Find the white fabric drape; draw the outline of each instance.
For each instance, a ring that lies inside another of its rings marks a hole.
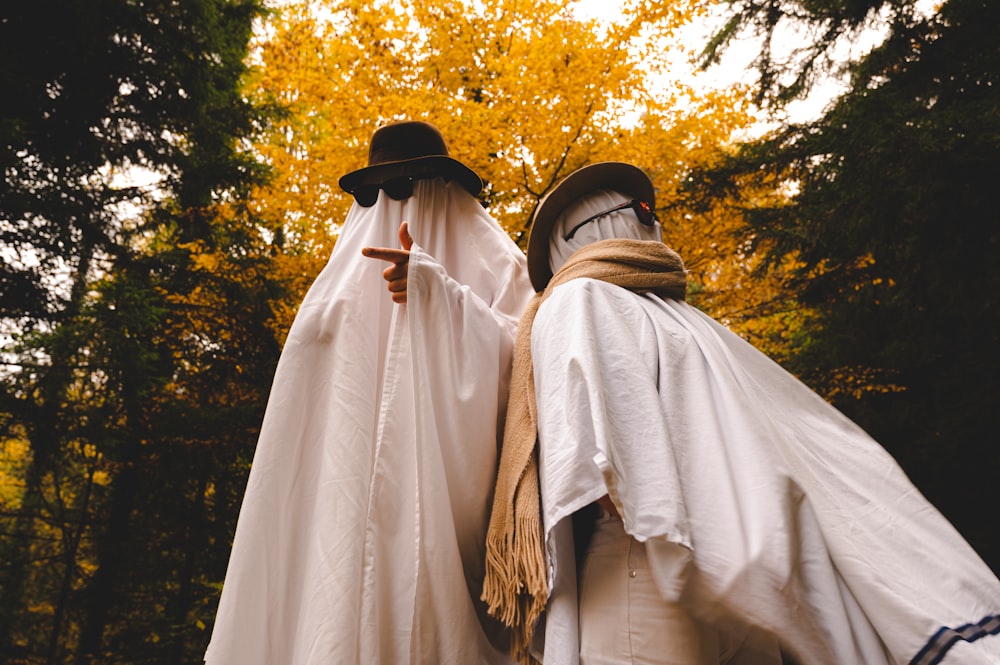
[[[569,241],[563,238],[576,225],[594,215],[613,208],[630,200],[628,196],[612,190],[596,190],[568,205],[554,222],[549,245],[549,262],[553,275],[576,250],[594,242],[610,239],[662,240],[662,230],[658,221],[649,227],[643,226],[638,220],[633,210],[627,209],[604,215],[579,227]]]
[[[693,307],[589,279],[579,279],[558,287],[541,307],[534,321],[532,342],[538,410],[540,483],[551,595],[545,622],[544,662],[574,665],[578,640],[569,515],[608,492],[623,516],[626,531],[644,543],[661,596],[687,604],[697,616],[740,634],[749,627],[776,637],[802,663],[813,665],[930,663],[954,630],[985,620],[964,633],[974,641],[957,640],[941,662],[953,665],[1000,663],[1000,625],[990,628],[1000,612],[1000,582],[949,523],[915,489],[889,454],[862,430],[753,347]],[[756,662],[751,653],[761,641],[751,640],[735,662]]]
[[[508,659],[490,645],[481,626],[478,602],[486,525],[516,322],[531,293],[523,254],[474,198],[456,184],[439,179],[416,181],[414,196],[399,202],[382,195],[371,209],[353,205],[329,262],[309,290],[291,328],[277,368],[239,518],[212,639],[205,657],[207,665],[310,665],[390,663],[505,663]],[[360,255],[364,246],[398,247],[398,227],[406,219],[415,242],[410,259],[408,304],[393,305],[381,274],[389,264]]]

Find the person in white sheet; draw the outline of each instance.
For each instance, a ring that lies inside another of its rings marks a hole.
[[[515,657],[551,664],[670,663],[798,663],[802,665],[975,665],[1000,662],[1000,581],[945,518],[921,496],[887,452],[867,434],[795,378],[723,326],[685,302],[686,276],[681,258],[662,242],[651,181],[638,167],[608,161],[586,166],[561,181],[537,206],[528,240],[528,268],[537,295],[520,320],[503,447],[487,541],[487,571],[482,595],[491,613],[513,629]]]
[[[382,126],[372,136],[367,166],[344,176],[339,184],[355,198],[328,263],[303,299],[279,359],[241,509],[212,636],[204,660],[209,665],[310,665],[392,663],[509,663],[504,647],[491,643],[491,621],[478,597],[483,573],[484,540],[517,320],[532,293],[523,254],[475,197],[483,184],[478,175],[450,155],[438,129],[421,121]],[[396,246],[403,221],[414,241],[408,252],[408,302],[399,305],[386,293],[382,262],[362,256],[362,248]]]

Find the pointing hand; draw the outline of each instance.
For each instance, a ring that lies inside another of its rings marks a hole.
[[[401,225],[399,231],[399,237],[401,249],[382,247],[366,247],[362,249],[363,256],[386,261],[392,264],[383,271],[383,276],[388,284],[388,289],[392,295],[392,300],[397,303],[405,303],[407,299],[407,289],[408,263],[413,240],[408,231],[408,224],[405,220]]]

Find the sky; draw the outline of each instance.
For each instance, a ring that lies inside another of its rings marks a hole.
[[[747,68],[759,51],[754,39],[744,38],[733,43],[728,47],[722,62],[705,71],[697,71],[692,64],[679,62],[678,69],[687,68],[683,80],[692,84],[694,88],[722,89],[738,83],[750,85],[756,81],[756,74]],[[786,107],[784,118],[793,122],[808,122],[821,116],[828,104],[846,89],[846,82],[831,77],[818,83],[807,98],[793,102]],[[622,8],[628,4],[628,0],[577,0],[575,11],[582,17],[591,17],[611,22],[622,14]],[[841,44],[838,54],[844,58],[855,58],[865,53],[882,40],[884,33],[870,29],[851,42]],[[700,48],[723,20],[725,16],[720,16],[692,25],[687,31],[691,47]],[[926,15],[935,12],[941,0],[916,0],[917,11]],[[786,46],[790,50],[795,44],[796,36],[788,32]],[[761,116],[761,129],[772,126],[773,122]],[[776,51],[781,51],[780,39]],[[672,75],[679,75],[676,70]]]
[[[691,85],[695,89],[724,89],[736,84],[752,85],[756,79],[756,74],[747,68],[758,52],[756,43],[749,39],[743,39],[731,44],[727,49],[721,62],[704,71],[699,71],[694,65],[679,58],[668,79],[664,79],[663,86],[668,87],[677,80]],[[833,99],[841,89],[832,82],[819,87],[807,100],[794,102],[785,111],[787,118],[804,122],[820,116],[827,103]],[[613,21],[622,15],[622,9],[628,4],[628,0],[578,0],[573,11],[582,18],[594,18],[604,21]],[[712,20],[706,20],[692,25],[686,31],[688,48],[698,50],[725,18],[721,15]],[[753,133],[763,132],[775,123],[759,113],[760,120]]]

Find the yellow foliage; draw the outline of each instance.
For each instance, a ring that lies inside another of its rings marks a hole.
[[[657,95],[647,77],[654,64],[644,32],[668,38],[694,10],[695,2],[641,3],[604,33],[595,21],[577,21],[567,0],[526,3],[503,0],[480,2],[407,0],[398,2],[325,2],[288,6],[259,44],[260,64],[248,92],[259,99],[280,100],[290,105],[291,115],[277,126],[257,148],[277,170],[279,180],[259,197],[260,209],[285,226],[286,239],[312,249],[324,245],[316,233],[334,234],[350,202],[335,186],[341,174],[365,164],[367,142],[375,128],[391,120],[422,118],[441,127],[453,153],[490,182],[485,197],[494,215],[510,228],[519,228],[537,200],[558,179],[591,160],[617,158],[615,134],[633,108],[646,108]]]
[[[307,3],[287,3],[260,32],[246,94],[256,100],[281,103],[289,111],[252,148],[274,168],[275,181],[252,197],[253,212],[276,240],[275,275],[294,287],[291,301],[274,305],[274,328],[279,337],[292,321],[297,303],[327,258],[352,200],[336,185],[341,175],[366,164],[368,139],[378,127],[392,120],[424,119],[440,127],[453,155],[477,171],[488,182],[482,197],[488,210],[518,239],[540,198],[560,179],[588,162],[618,160],[637,164],[653,176],[668,243],[680,251],[705,297],[695,302],[751,338],[781,338],[781,334],[738,327],[763,310],[761,304],[782,299],[780,274],[766,284],[750,277],[755,264],[734,233],[744,225],[737,207],[724,201],[706,214],[693,212],[680,188],[691,168],[713,164],[753,120],[746,92],[738,88],[698,91],[687,84],[689,54],[682,51],[679,31],[705,11],[706,0],[631,0],[610,23],[579,19],[573,0],[317,0]],[[760,195],[771,195],[771,185],[756,183]],[[778,329],[788,317],[771,321]],[[209,258],[198,256],[207,269]]]
[[[855,399],[860,399],[863,394],[870,393],[891,393],[906,392],[906,387],[896,383],[892,373],[874,368],[859,366],[837,368],[828,374],[824,383],[824,398],[832,400],[843,395],[849,395]]]
[[[0,507],[5,511],[13,511],[20,507],[23,494],[23,473],[30,461],[31,451],[27,440],[20,438],[8,438],[0,442]]]

